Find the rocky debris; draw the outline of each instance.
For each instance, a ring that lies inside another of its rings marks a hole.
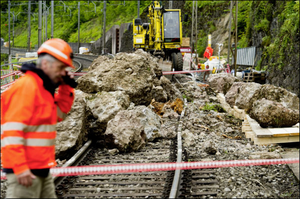
[[[246,84],[243,82],[234,82],[231,87],[226,94],[225,97],[226,102],[232,107],[235,105],[235,101],[238,95],[240,94],[242,85]]]
[[[181,99],[177,98],[176,100],[172,102],[168,101],[167,103],[156,102],[155,99],[152,100],[150,106],[154,112],[160,116],[164,117],[173,118],[178,118],[178,117],[181,113],[183,109],[183,102]]]
[[[209,76],[208,81],[209,87],[213,89],[216,92],[222,93],[225,95],[230,88],[234,82],[240,82],[241,80],[236,77],[233,76],[227,73],[216,73],[218,74],[213,74]]]
[[[277,102],[279,102],[284,106],[290,109],[295,110],[299,112],[299,99],[297,95],[286,90],[286,89],[272,85],[268,84],[263,84],[260,89],[256,90],[256,91],[252,97],[250,103],[252,103],[257,100],[265,98],[265,99]],[[250,109],[247,111],[250,112]]]
[[[270,127],[268,126],[277,127],[290,127],[298,123],[299,121],[299,112],[295,110],[291,109],[288,108],[282,105],[282,103],[271,101],[264,98],[253,102],[252,108],[249,114],[250,117],[254,119],[259,123],[261,127]]]
[[[174,117],[172,118],[171,118],[166,117],[161,119],[162,122],[160,130],[160,134],[161,134],[163,138],[175,138],[177,135],[177,128],[176,128],[178,124],[178,119]]]
[[[90,130],[90,135],[92,135],[92,137],[96,137],[99,139],[103,139],[103,137],[102,136],[106,129],[107,122],[112,119],[113,119],[116,114],[121,110],[125,110],[129,107],[130,103],[129,96],[123,92],[122,91],[110,92],[103,91],[92,95],[87,99],[87,121],[86,128]]]
[[[89,71],[93,70],[99,66],[104,62],[109,60],[110,59],[106,56],[99,56],[98,58],[94,59],[94,60],[90,66],[89,65],[88,71]]]
[[[157,63],[157,58],[152,57],[151,55],[141,50],[138,50],[134,53],[118,53],[114,59],[103,62],[97,67],[84,75],[77,80],[79,89],[87,93],[93,93],[105,91],[107,92],[112,91],[123,91],[129,96],[131,101],[137,105],[148,105],[151,101],[152,97],[151,95],[151,91],[153,87],[153,80],[157,78],[158,80],[162,76],[162,72]]]
[[[87,140],[87,135],[88,133],[84,123],[85,119],[86,105],[86,98],[89,95],[79,90],[75,90],[75,99],[72,107],[67,117],[63,121],[58,123],[56,128],[57,128],[56,146],[55,151],[57,157],[61,157],[66,155],[71,149],[76,150],[80,149]]]
[[[210,154],[214,155],[215,153],[216,155],[217,150],[215,145],[212,141],[208,140],[209,141],[205,141],[202,145],[203,150],[207,153]]]
[[[183,99],[182,96],[181,92],[171,83],[169,79],[168,79],[164,76],[163,75],[160,79],[161,85],[166,93],[167,93],[168,99],[168,100],[173,101],[177,98],[181,99],[181,100]]]
[[[150,109],[145,106],[137,106],[130,110],[125,110],[119,111],[117,115],[113,119],[108,122],[107,127],[105,133],[105,141],[108,146],[112,146],[116,148],[121,152],[136,151],[143,147],[147,140],[152,141],[157,138],[162,137],[159,130],[160,128],[160,118]]]
[[[250,99],[252,98],[256,91],[260,89],[261,88],[261,84],[256,83],[252,82],[250,83],[246,83],[242,85],[239,89],[240,92],[237,95],[235,102],[235,104],[239,109],[243,109],[248,110],[251,108],[253,102]]]
[[[249,155],[249,159],[280,159],[281,157],[279,153],[273,152],[254,152]]]
[[[108,150],[108,153],[113,156],[118,154],[119,152],[119,150],[115,148],[115,149]]]
[[[182,146],[186,147],[190,147],[191,145],[191,147],[195,145],[195,137],[192,132],[191,132],[187,129],[185,129],[182,133],[181,135],[184,141],[184,145]]]

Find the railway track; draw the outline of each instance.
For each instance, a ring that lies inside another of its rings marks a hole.
[[[121,174],[99,175],[67,177],[61,182],[56,184],[56,191],[58,198],[108,198],[135,197],[158,198],[166,198],[169,196],[170,188],[172,183],[174,171],[162,171],[160,172],[130,173]],[[128,153],[124,154],[110,155],[108,151],[109,150],[93,147],[87,152],[86,157],[77,165],[107,165],[120,164],[143,163],[166,162],[174,162],[176,155],[174,152],[176,151],[176,140],[168,140],[164,139],[153,143],[148,143],[141,151]]]

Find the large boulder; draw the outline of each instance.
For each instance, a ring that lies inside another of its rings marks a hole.
[[[134,53],[118,53],[113,60],[107,60],[102,62],[99,66],[85,74],[77,80],[79,89],[87,93],[93,93],[105,91],[107,92],[114,91],[123,91],[129,96],[131,101],[137,105],[147,105],[152,101],[151,91],[153,87],[153,82],[155,78],[159,79],[162,75],[162,71],[159,67],[157,63],[157,58],[154,58],[149,54],[141,50],[138,50]]]
[[[208,85],[209,83],[210,88],[212,88],[215,92],[222,93],[225,95],[235,81],[236,82],[242,81],[236,77],[235,77],[228,73],[216,73],[218,74],[213,74],[209,76],[208,81]]]
[[[256,90],[256,91],[250,101],[250,103],[252,103],[257,100],[265,98],[265,99],[277,102],[279,102],[284,106],[293,110],[295,110],[299,112],[299,99],[297,95],[286,90],[286,89],[272,85],[268,84],[263,84],[260,89]],[[251,109],[247,110],[249,112],[250,110]],[[250,109],[252,107],[251,105]]]
[[[299,111],[298,111],[285,107],[282,103],[276,102],[263,98],[255,101],[252,106],[252,108],[249,114],[251,118],[255,119],[260,125],[262,127],[266,127],[270,126],[275,127],[290,127],[298,123],[299,121]]]
[[[228,92],[226,93],[225,98],[226,102],[232,107],[235,105],[235,101],[237,97],[240,93],[241,92],[240,88],[246,83],[242,82],[234,82]]]
[[[164,76],[163,75],[160,79],[161,85],[164,90],[166,93],[168,97],[167,101],[168,100],[173,101],[177,98],[181,99],[182,100],[183,100],[181,92],[179,91],[177,87],[172,84],[169,79]]]
[[[72,107],[66,118],[62,121],[57,124],[57,130],[56,145],[55,152],[57,157],[62,157],[68,154],[69,150],[78,150],[87,140],[87,136],[88,132],[84,125],[86,108],[86,99],[89,95],[79,90],[75,90],[75,99]]]
[[[122,152],[137,151],[142,148],[145,144],[147,140],[152,141],[156,138],[162,137],[161,136],[159,131],[160,127],[160,118],[150,109],[144,106],[137,106],[130,109],[120,111],[113,119],[108,122],[107,127],[105,133],[105,141],[108,147],[116,148]]]
[[[100,139],[104,138],[102,136],[105,131],[107,123],[110,120],[121,110],[125,110],[129,107],[130,103],[129,96],[124,92],[120,91],[112,92],[107,92],[103,91],[90,96],[87,101],[87,119],[88,123],[86,124],[87,130],[88,128],[91,134],[99,139]]]
[[[239,89],[240,92],[239,93],[236,98],[235,103],[235,104],[239,109],[243,109],[247,110],[251,109],[253,101],[251,101],[251,99],[257,91],[261,88],[261,84],[256,83],[252,82],[250,83],[246,83],[242,85]]]

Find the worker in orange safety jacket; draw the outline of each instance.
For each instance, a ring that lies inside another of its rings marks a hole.
[[[53,180],[50,172],[50,168],[56,166],[55,157],[55,148],[56,126],[57,122],[63,120],[71,109],[74,99],[74,89],[77,84],[70,73],[66,71],[66,67],[70,67],[74,68],[72,62],[73,55],[71,47],[64,41],[60,39],[51,39],[43,43],[37,52],[38,56],[36,63],[22,64],[21,71],[26,74],[20,78],[5,91],[1,95],[1,150],[2,154],[1,158],[3,170],[6,174],[7,182],[7,187],[6,198],[56,198],[55,190]],[[55,91],[58,86],[58,92]]]

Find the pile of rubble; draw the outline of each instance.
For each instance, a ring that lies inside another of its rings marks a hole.
[[[117,148],[120,152],[135,151],[144,146],[147,141],[151,141],[157,138],[164,137],[170,134],[170,130],[160,117],[178,117],[178,112],[182,107],[177,107],[183,99],[181,93],[166,77],[162,76],[162,72],[157,63],[157,59],[142,50],[139,50],[133,53],[118,53],[112,60],[101,56],[94,61],[86,74],[77,80],[78,86],[75,95],[75,101],[71,111],[66,119],[58,124],[57,128],[56,153],[57,157],[64,157],[71,150],[77,150],[89,138],[96,140],[105,147],[112,148]],[[154,111],[154,101],[157,103],[164,103],[168,102],[164,109],[164,113],[159,116]]]
[[[240,80],[228,74],[218,74],[210,76],[208,80],[211,88],[215,91],[224,94],[226,101],[231,107],[236,106],[240,109],[244,109],[248,113],[250,117],[254,119],[259,123],[261,127],[290,127],[298,123],[299,123],[299,99],[296,94],[290,92],[283,88],[267,84],[262,85],[257,83],[248,83],[240,82]]]

